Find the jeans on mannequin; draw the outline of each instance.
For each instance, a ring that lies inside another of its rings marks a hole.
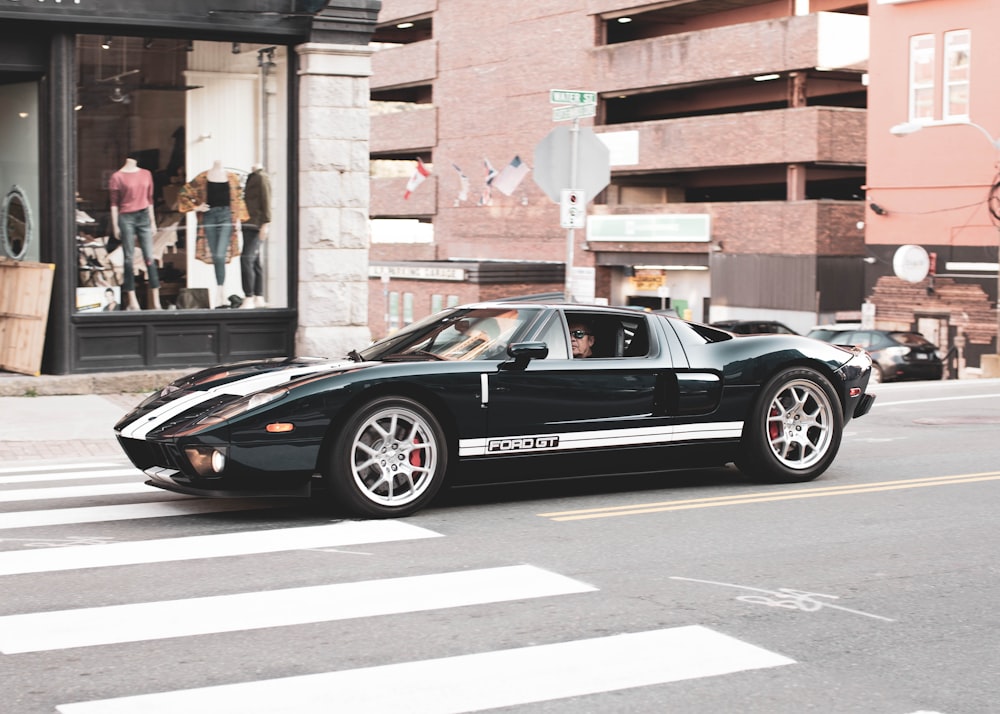
[[[153,255],[153,243],[152,228],[148,209],[129,213],[120,213],[118,217],[118,224],[123,254],[123,291],[128,292],[135,291],[134,255],[137,237],[147,270],[148,281],[151,288],[159,288],[160,284],[157,265]]]
[[[203,217],[203,224],[205,235],[213,263],[217,285],[223,285],[225,281],[227,253],[233,228],[230,208],[226,206],[210,207]]]
[[[243,290],[246,297],[263,296],[263,272],[260,257],[260,229],[257,225],[244,224],[242,228],[243,244],[241,255],[241,271]]]

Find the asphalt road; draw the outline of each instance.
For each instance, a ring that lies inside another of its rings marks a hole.
[[[788,486],[755,486],[728,469],[452,490],[434,508],[396,522],[341,521],[318,505],[286,501],[204,501],[148,489],[136,471],[115,460],[5,464],[0,472],[0,712],[8,713],[231,712],[608,712],[895,714],[994,714],[1000,678],[996,504],[1000,491],[1000,381],[883,384],[873,413],[850,424],[837,462],[819,481]]]

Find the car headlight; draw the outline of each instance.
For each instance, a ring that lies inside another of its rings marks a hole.
[[[280,388],[254,393],[222,407],[198,421],[197,426],[211,426],[228,420],[281,398],[288,394],[288,389]]]

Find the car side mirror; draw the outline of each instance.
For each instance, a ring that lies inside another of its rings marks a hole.
[[[510,344],[507,349],[507,354],[512,360],[505,362],[501,365],[501,369],[524,369],[532,359],[543,359],[547,357],[549,352],[546,342],[524,342]]]

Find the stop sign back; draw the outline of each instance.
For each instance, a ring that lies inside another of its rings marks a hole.
[[[534,154],[534,165],[532,175],[535,182],[554,202],[560,202],[563,189],[581,189],[588,203],[610,183],[610,157],[608,148],[589,127],[579,127],[576,186],[572,185],[572,135],[569,126],[557,126],[537,144]]]

